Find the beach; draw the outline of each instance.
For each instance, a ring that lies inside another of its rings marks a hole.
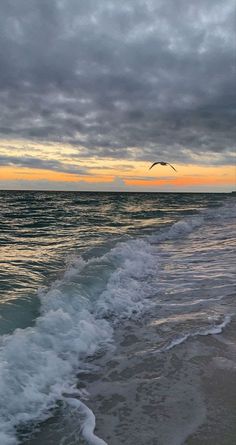
[[[156,353],[155,335],[159,336],[152,314],[147,314],[141,322],[130,322],[117,331],[115,341],[117,345],[115,359],[113,353],[91,358],[89,369],[79,373],[79,390],[86,391],[85,404],[92,409],[96,419],[95,433],[107,443],[113,445],[125,444],[130,445],[138,444],[167,445],[233,445],[236,437],[236,414],[235,391],[236,365],[236,340],[235,336],[236,318],[222,333],[192,338],[163,354]],[[42,425],[40,433],[24,443],[31,445],[62,443],[86,443],[81,437],[76,416],[72,414],[67,423],[60,416]],[[68,442],[65,439],[65,433],[69,428]]]
[[[233,445],[236,437],[236,408],[235,397],[236,355],[235,336],[236,318],[222,333],[192,338],[163,354],[156,353],[155,337],[159,335],[152,314],[147,314],[141,322],[130,322],[117,331],[115,341],[117,346],[115,358],[111,353],[91,358],[89,369],[79,373],[79,389],[86,392],[85,404],[92,409],[96,418],[96,435],[112,445],[126,444],[176,445]],[[43,424],[39,434],[24,443],[31,445],[39,445],[43,441],[49,445],[59,443],[85,443],[81,437],[76,416],[72,414],[69,420],[65,421],[59,414],[56,418]],[[69,428],[68,441],[65,441],[65,433]],[[231,300],[236,300],[234,294]]]
[[[121,343],[118,355],[120,362],[110,360],[105,368],[101,366],[102,374],[98,382],[90,382],[87,387],[92,396],[93,402],[93,409],[96,414],[98,436],[104,438],[107,443],[117,445],[122,443],[131,445],[135,444],[172,445],[233,445],[236,435],[235,425],[236,415],[235,392],[236,362],[235,333],[235,320],[231,327],[225,330],[225,334],[190,339],[161,357],[154,353],[156,345],[149,339],[154,338],[150,322],[142,326],[127,326],[127,334]],[[152,334],[145,343],[140,335],[140,328],[145,330],[145,334]]]

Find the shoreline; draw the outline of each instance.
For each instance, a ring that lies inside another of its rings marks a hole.
[[[155,353],[155,338],[159,335],[151,317],[147,314],[142,320],[126,322],[115,331],[116,348],[115,356],[110,352],[90,358],[87,369],[78,373],[78,387],[84,395],[84,402],[94,413],[96,420],[95,434],[109,445],[233,445],[236,435],[236,406],[234,389],[236,374],[235,317],[221,334],[193,337],[163,353]],[[40,433],[25,442],[25,445],[32,445],[66,443],[65,436],[70,436],[70,444],[88,444],[82,439],[78,418],[71,416],[61,418],[60,412],[58,418],[54,418],[41,425]]]
[[[121,336],[118,351],[119,361],[108,361],[101,380],[86,384],[91,397],[91,407],[96,417],[96,433],[111,445],[118,445],[122,443],[129,445],[150,445],[233,445],[236,437],[236,404],[235,400],[236,362],[236,347],[235,338],[236,318],[219,334],[189,338],[183,343],[164,353],[152,354],[153,340],[153,333],[148,323],[140,326],[126,325],[126,331]]]

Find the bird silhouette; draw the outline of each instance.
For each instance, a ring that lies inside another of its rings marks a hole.
[[[159,164],[163,166],[167,166],[168,165],[177,172],[177,171],[174,166],[173,166],[167,162],[161,161],[157,161],[159,162],[155,162],[150,166],[149,170],[153,168],[155,165]]]

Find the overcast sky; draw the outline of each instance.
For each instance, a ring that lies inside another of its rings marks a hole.
[[[176,163],[186,162],[216,165],[232,165],[234,161],[236,134],[236,83],[236,0],[18,0],[0,0],[0,137],[7,140],[38,141],[69,143],[75,148],[74,158],[85,159],[90,157],[152,161],[159,157]],[[0,156],[0,165],[14,165],[14,152]],[[34,166],[46,161],[33,153],[33,159],[22,157],[21,164],[32,161]],[[65,165],[60,166],[51,159],[46,167],[66,171],[69,167]]]

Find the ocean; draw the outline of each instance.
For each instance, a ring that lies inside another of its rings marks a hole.
[[[229,194],[179,193],[127,193],[0,191],[0,445],[35,444],[142,445],[234,445],[236,441],[236,409],[233,385],[236,373],[235,310],[235,233],[236,199]],[[222,425],[223,412],[227,419]]]

